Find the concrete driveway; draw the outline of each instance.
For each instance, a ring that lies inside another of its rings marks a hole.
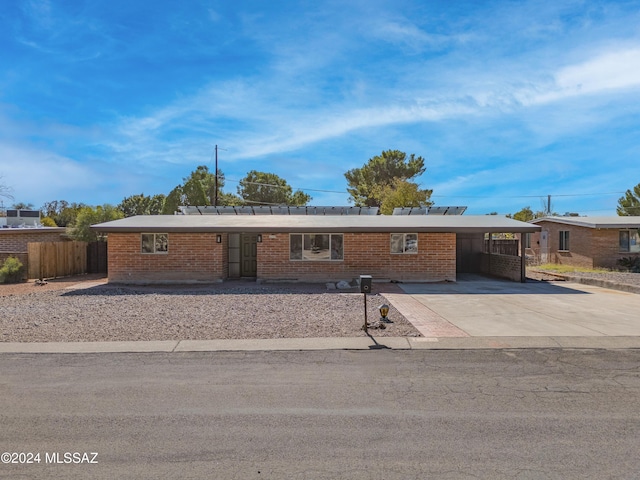
[[[425,336],[444,337],[484,337],[556,336],[563,337],[640,336],[640,295],[570,282],[552,282],[530,281],[524,284],[475,276],[463,276],[455,283],[421,284],[405,284],[399,285],[406,294],[384,294]]]

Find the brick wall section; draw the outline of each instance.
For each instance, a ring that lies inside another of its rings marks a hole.
[[[39,229],[0,229],[0,267],[8,257],[14,257],[18,258],[25,268],[25,280],[26,280],[28,269],[28,243],[51,242],[59,242],[67,239],[63,236],[67,230],[58,228],[43,228]]]
[[[277,233],[262,233],[263,242],[258,244],[258,255],[257,278],[264,280],[286,279],[300,281],[327,281],[350,280],[362,274],[370,274],[376,279],[399,281],[456,281],[456,237],[454,233],[419,233],[418,238],[418,254],[390,254],[390,233],[344,233],[344,261],[290,261],[289,256],[289,234]]]
[[[495,254],[483,254],[481,256],[481,271],[486,274],[519,282],[521,279],[521,264],[522,258],[518,256]]]
[[[55,228],[49,230],[45,228],[39,229],[28,229],[0,229],[0,252],[16,252],[27,253],[27,244],[41,242],[57,242],[67,240],[63,236],[66,230]]]
[[[550,222],[541,222],[542,229],[549,231],[549,260],[553,263],[563,264],[588,268],[616,268],[618,259],[638,255],[628,252],[621,252],[619,248],[619,229],[594,229],[580,226],[566,225]],[[570,232],[569,252],[559,252],[559,234],[561,230]],[[535,241],[539,240],[539,235],[536,235]]]
[[[181,283],[216,282],[225,279],[228,274],[227,251],[227,235],[223,235],[223,242],[218,244],[215,235],[199,233],[169,233],[168,242],[168,253],[156,254],[141,254],[141,233],[111,233],[108,237],[108,275],[110,283]]]

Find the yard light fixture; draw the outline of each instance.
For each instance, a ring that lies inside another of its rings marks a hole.
[[[222,235],[218,234],[217,236],[216,234],[216,243],[222,243]]]
[[[389,311],[389,305],[385,304],[384,304],[379,307],[379,309],[381,317],[380,321],[387,323],[391,323],[391,321],[387,318]]]

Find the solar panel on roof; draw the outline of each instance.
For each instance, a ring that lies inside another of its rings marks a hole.
[[[186,215],[308,215],[329,216],[352,215],[377,215],[379,211],[378,207],[333,206],[279,206],[258,205],[254,206],[178,206],[179,214]],[[397,210],[404,210],[402,208],[393,210],[395,216]]]
[[[254,206],[253,209],[253,213],[256,215],[272,215],[271,207],[269,206]]]
[[[253,207],[249,206],[238,206],[234,207],[235,210],[237,215],[253,215],[254,213]]]
[[[301,207],[298,206],[294,207],[289,207],[289,214],[292,215],[306,215],[307,213],[306,207]]]
[[[429,215],[462,215],[467,207],[443,206],[439,206],[437,207],[429,207],[428,212]]]
[[[404,207],[395,207],[392,213],[392,215],[409,215],[409,209]]]
[[[216,206],[217,213],[220,215],[235,215],[236,213],[235,208],[232,206],[218,206],[217,208]]]
[[[271,213],[274,215],[288,215],[289,213],[289,207],[285,206],[272,206],[271,209]]]

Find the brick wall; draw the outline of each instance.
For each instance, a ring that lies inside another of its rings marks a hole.
[[[419,233],[418,238],[418,254],[390,254],[390,233],[344,233],[343,261],[292,261],[289,257],[289,234],[278,233],[262,234],[263,242],[258,244],[258,263],[257,278],[265,280],[285,279],[304,281],[327,281],[350,280],[362,274],[370,274],[376,279],[399,281],[456,281],[456,236],[452,233]]]
[[[351,280],[362,274],[368,274],[379,280],[412,281],[456,281],[456,236],[451,233],[428,233],[418,234],[418,254],[390,254],[390,233],[368,233],[344,234],[344,261],[290,261],[289,256],[289,235],[281,233],[262,234],[262,243],[257,243],[257,278],[264,280],[325,281]],[[168,254],[141,254],[141,233],[110,233],[108,239],[108,263],[109,281],[115,283],[211,282],[228,278],[228,236],[224,234],[222,243],[216,244],[216,234],[194,233],[169,233]]]
[[[522,278],[521,265],[522,258],[519,256],[495,254],[488,255],[484,253],[480,255],[481,261],[481,271],[486,274],[519,282]]]
[[[27,244],[41,242],[57,242],[65,240],[63,237],[66,229],[56,228],[48,229],[44,228],[40,229],[27,229],[29,228],[19,229],[0,229],[0,252],[16,252],[27,253]]]
[[[223,235],[223,243],[216,243],[216,235],[199,233],[168,233],[168,253],[148,254],[141,253],[141,233],[111,233],[108,237],[108,272],[109,282],[118,283],[165,283],[176,282],[180,283],[213,282],[220,281],[226,278],[228,273],[227,252],[227,235]]]

